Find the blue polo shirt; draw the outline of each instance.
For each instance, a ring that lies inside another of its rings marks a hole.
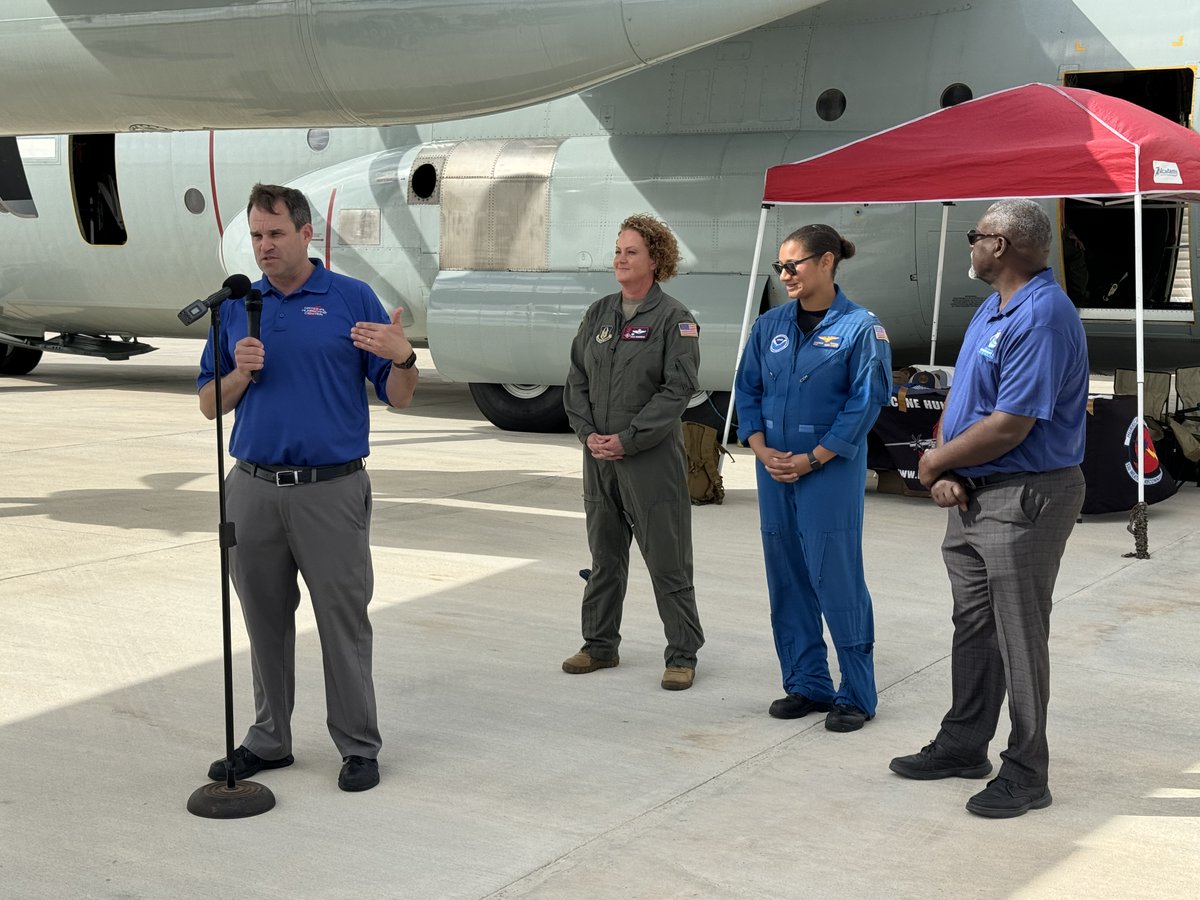
[[[257,383],[249,384],[236,409],[229,450],[234,458],[261,465],[312,467],[336,465],[369,455],[369,414],[365,380],[373,382],[378,397],[386,403],[386,384],[392,362],[354,347],[349,331],[357,321],[389,322],[388,314],[370,287],[362,281],[328,271],[314,258],[316,268],[304,285],[285,298],[265,277],[253,284],[263,295],[260,335],[266,357]],[[234,370],[233,347],[249,333],[244,300],[226,301],[221,308],[222,354],[221,373]],[[198,390],[215,377],[211,327],[196,384]]]
[[[1003,311],[999,309],[999,293],[993,293],[975,313],[964,338],[942,424],[943,438],[947,442],[996,410],[1037,419],[1027,438],[1010,452],[981,465],[955,470],[965,477],[1018,472],[1044,472],[1079,464],[1084,456],[1086,412],[1089,378],[1086,338],[1077,310],[1046,268],[1036,275],[1012,297]]]

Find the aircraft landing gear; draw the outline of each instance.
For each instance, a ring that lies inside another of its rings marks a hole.
[[[42,351],[0,343],[0,375],[15,376],[21,376],[29,374],[39,363],[43,355]]]
[[[469,387],[474,401],[484,415],[491,423],[504,430],[544,433],[561,433],[570,430],[563,404],[563,387],[551,385],[470,383]]]

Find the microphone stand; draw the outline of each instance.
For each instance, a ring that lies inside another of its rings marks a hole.
[[[213,338],[215,382],[220,564],[223,638],[225,720],[226,734],[226,782],[209,782],[194,791],[187,801],[187,811],[199,817],[223,819],[245,818],[267,812],[275,806],[275,796],[266,786],[252,781],[235,781],[234,769],[231,615],[229,583],[229,549],[236,545],[235,523],[227,521],[224,471],[222,378],[221,369],[222,350],[220,320],[220,302],[211,306],[211,327]]]

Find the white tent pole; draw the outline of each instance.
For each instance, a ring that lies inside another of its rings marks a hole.
[[[743,318],[736,351],[729,403],[722,438],[722,448],[727,444],[735,409],[736,376],[741,360],[749,329],[755,297],[755,290],[761,257],[761,251],[768,213],[773,205],[764,203],[762,207],[753,260],[751,268]],[[724,454],[719,454],[718,471],[720,471],[724,458]]]
[[[1134,263],[1135,275],[1135,324],[1137,391],[1137,401],[1138,503],[1143,505],[1145,498],[1145,450],[1144,427],[1144,308],[1143,223],[1142,195],[1139,191],[1134,193],[1135,257]]]
[[[942,206],[942,211],[936,281],[931,332],[931,345],[929,363],[930,367],[934,367],[935,359],[941,296],[943,281],[944,262],[947,234],[949,209],[953,204],[945,201]]]

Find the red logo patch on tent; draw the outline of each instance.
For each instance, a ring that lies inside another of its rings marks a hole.
[[[1144,444],[1143,453],[1144,461],[1145,485],[1151,485],[1156,484],[1163,479],[1163,473],[1154,444],[1148,429],[1143,423],[1141,428]],[[1137,430],[1140,421],[1135,417],[1130,423],[1125,435],[1124,443],[1127,454],[1125,469],[1130,478],[1136,483],[1138,479],[1138,459]]]

